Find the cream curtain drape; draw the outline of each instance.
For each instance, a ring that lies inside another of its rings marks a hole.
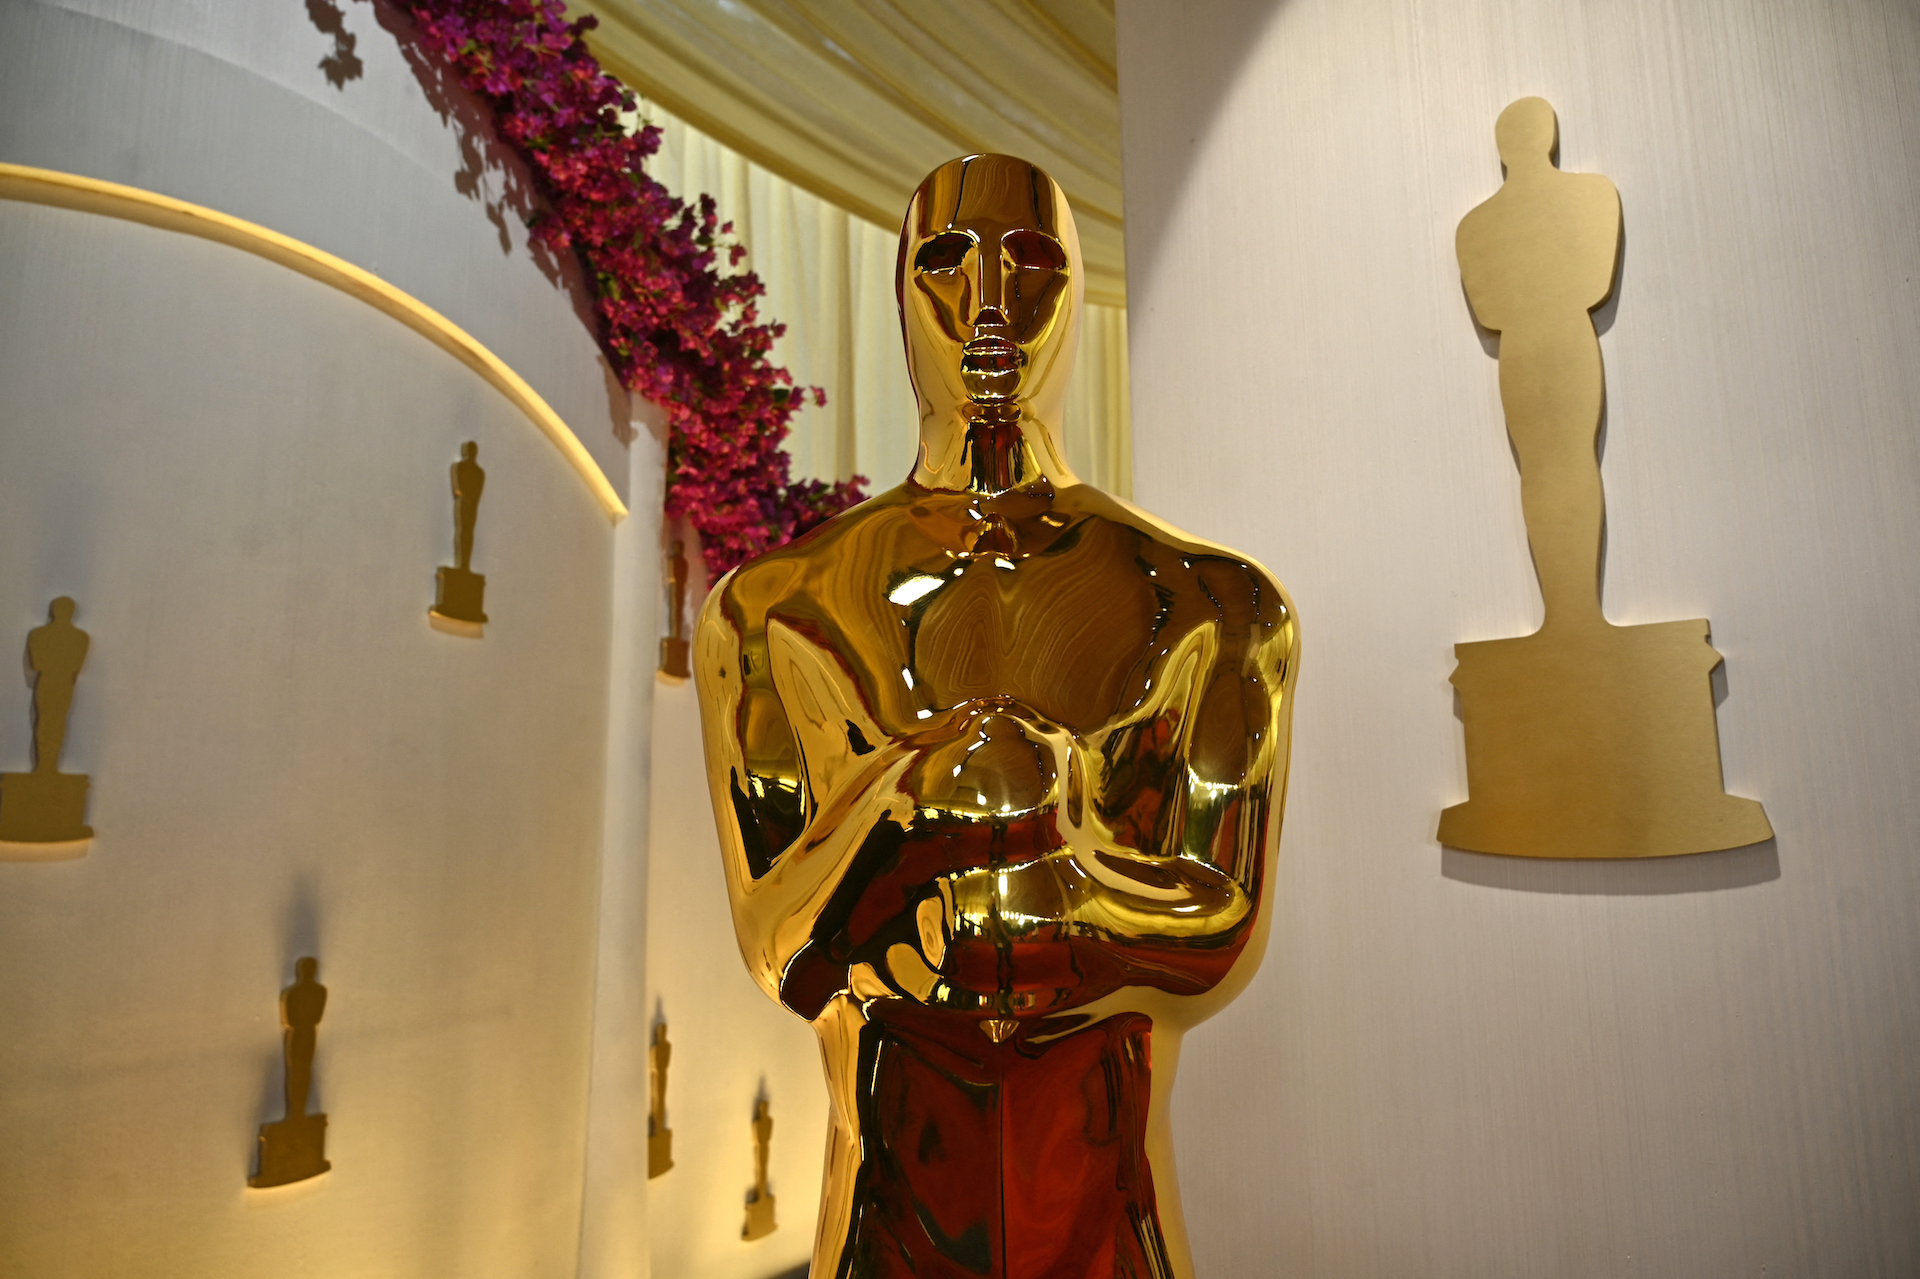
[[[1074,205],[1086,264],[1089,301],[1116,306],[1126,303],[1113,0],[572,0],[571,9],[596,15],[601,25],[587,38],[596,56],[625,83],[755,163],[879,226],[892,226],[921,178],[939,164],[969,152],[1003,152],[1036,162],[1061,184]]]
[[[913,465],[917,440],[915,403],[906,374],[894,287],[898,229],[876,225],[785,180],[652,103],[642,103],[642,117],[662,127],[662,147],[649,168],[670,190],[688,199],[708,192],[748,253],[742,266],[756,271],[768,287],[761,313],[788,326],[772,355],[802,386],[821,386],[829,397],[825,407],[808,406],[797,413],[787,445],[797,477],[837,480],[864,473],[877,493],[902,481]],[[1081,343],[1064,424],[1069,462],[1083,480],[1125,498],[1132,492],[1131,428],[1128,413],[1126,309],[1089,303],[1083,317]]]

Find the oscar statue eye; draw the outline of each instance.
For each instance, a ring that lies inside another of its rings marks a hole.
[[[1024,229],[1008,233],[1002,240],[1003,250],[1016,267],[1057,271],[1066,268],[1066,258],[1063,248],[1056,239],[1036,230]]]
[[[967,254],[974,246],[974,238],[962,232],[946,232],[932,238],[919,249],[915,258],[915,269],[921,272],[940,272],[957,270],[963,263]]]

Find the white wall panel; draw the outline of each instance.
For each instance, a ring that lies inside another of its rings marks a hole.
[[[494,139],[486,109],[402,43],[410,24],[391,4],[340,3],[362,73],[334,88],[319,63],[334,47],[300,0],[208,3],[171,0],[0,0],[0,160],[67,171],[156,191],[254,222],[336,254],[414,295],[465,329],[529,381],[571,427],[621,494],[626,492],[628,403],[594,342],[591,309],[574,260],[530,251],[523,219],[536,208],[520,161]]]
[[[570,1276],[579,1232],[606,739],[611,535],[603,512],[560,453],[498,393],[429,342],[347,296],[234,249],[93,215],[0,203],[0,644],[20,646],[55,594],[73,595],[93,643],[77,691],[65,768],[92,775],[92,851],[76,862],[0,865],[0,1187],[0,1253],[10,1274],[212,1277],[261,1273]],[[278,992],[303,954],[317,955],[331,997],[319,1033],[315,1107],[330,1114],[327,1176],[276,1192],[247,1190],[256,1125],[282,1115]],[[429,628],[435,567],[451,558],[450,462],[471,438],[488,472],[475,553],[492,621],[477,642]],[[29,690],[0,679],[0,758],[10,770],[28,765]]]
[[[1197,1260],[1206,1276],[1907,1276],[1920,1268],[1920,814],[1911,798],[1920,733],[1920,435],[1919,13],[1896,0],[1730,3],[1330,0],[1175,6],[1121,0],[1137,500],[1157,514],[1261,557],[1293,591],[1305,631],[1293,784],[1267,964],[1237,1005],[1189,1038],[1174,1119]],[[1622,624],[1706,616],[1727,662],[1719,721],[1728,790],[1764,801],[1778,839],[1752,849],[1648,863],[1533,863],[1442,850],[1432,838],[1439,810],[1466,795],[1461,733],[1447,682],[1453,642],[1525,633],[1540,617],[1489,344],[1476,335],[1453,257],[1454,226],[1501,182],[1491,126],[1503,105],[1531,93],[1560,110],[1564,169],[1605,172],[1621,189],[1626,223],[1623,287],[1600,316],[1608,383],[1606,611]]]

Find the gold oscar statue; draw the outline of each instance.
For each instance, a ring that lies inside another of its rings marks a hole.
[[[485,483],[485,470],[477,463],[478,444],[470,440],[462,445],[460,459],[451,466],[451,484],[455,510],[455,565],[438,568],[436,603],[429,612],[430,623],[436,628],[451,634],[481,638],[487,617],[483,609],[485,577],[470,570],[478,509]]]
[[[1462,219],[1456,249],[1467,296],[1481,325],[1499,333],[1499,383],[1508,431],[1520,469],[1522,508],[1544,605],[1543,626],[1530,636],[1456,645],[1470,797],[1442,814],[1438,836],[1444,844],[1472,851],[1534,857],[1648,857],[1731,848],[1766,840],[1773,834],[1759,802],[1724,793],[1710,674],[1720,662],[1704,619],[1621,627],[1602,615],[1598,577],[1605,510],[1596,448],[1604,398],[1601,352],[1590,313],[1612,292],[1621,228],[1619,195],[1604,175],[1563,173],[1556,168],[1557,119],[1546,101],[1531,97],[1509,105],[1496,123],[1496,142],[1507,173],[1501,190]]]
[[[677,539],[672,542],[671,554],[668,560],[669,594],[668,601],[668,634],[661,639],[658,673],[674,681],[683,681],[690,677],[690,643],[684,635],[684,621],[688,591],[689,564],[682,541]]]
[[[285,1119],[259,1127],[258,1172],[248,1180],[251,1187],[262,1188],[284,1185],[314,1177],[331,1169],[323,1154],[327,1116],[305,1113],[311,1089],[313,1062],[317,1044],[317,1026],[323,1015],[327,996],[326,988],[317,982],[317,959],[305,956],[297,961],[295,982],[282,992],[280,1002],[285,1063]]]
[[[33,672],[33,771],[0,774],[0,846],[0,860],[53,860],[83,855],[94,831],[84,822],[89,776],[59,772],[77,678],[89,650],[90,636],[72,623],[75,600],[62,596],[51,602],[49,622],[29,632],[26,657]]]
[[[1060,415],[1077,340],[1084,281],[1074,219],[1058,186],[1029,162],[982,154],[941,165],[914,193],[903,227],[896,285],[919,412],[919,457],[907,481],[725,577],[707,598],[693,641],[709,774],[738,942],[753,979],[818,1033],[831,1103],[827,1167],[811,1273],[817,1276],[1191,1276],[1166,1110],[1182,1033],[1234,997],[1260,959],[1286,773],[1297,638],[1293,608],[1276,579],[1251,559],[1181,532],[1076,479],[1063,458]]]
[[[749,1241],[764,1237],[777,1229],[775,1196],[770,1192],[768,1168],[773,1122],[770,1116],[770,1104],[765,1098],[756,1100],[753,1122],[755,1181],[747,1196],[745,1218],[742,1229],[742,1239]]]
[[[666,1126],[666,1091],[672,1050],[665,1023],[654,1026],[649,1053],[649,1080],[650,1102],[648,1124],[648,1179],[660,1177],[674,1166],[672,1155],[672,1131]]]

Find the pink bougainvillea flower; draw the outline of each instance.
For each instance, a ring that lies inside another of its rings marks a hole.
[[[784,442],[793,413],[808,399],[825,404],[819,389],[796,390],[788,373],[767,358],[784,326],[760,322],[754,302],[765,288],[753,273],[722,274],[716,262],[723,249],[730,268],[745,255],[707,195],[691,205],[674,196],[644,170],[660,143],[657,126],[629,132],[621,118],[636,107],[633,94],[600,67],[582,40],[594,17],[567,23],[561,0],[405,0],[423,48],[448,63],[463,86],[487,100],[500,133],[523,157],[546,204],[529,225],[532,239],[552,251],[576,253],[593,285],[601,344],[626,387],[665,408],[670,425],[666,514],[684,518],[698,531],[709,570],[717,574],[807,531],[865,496],[863,476],[840,484],[792,480]]]

